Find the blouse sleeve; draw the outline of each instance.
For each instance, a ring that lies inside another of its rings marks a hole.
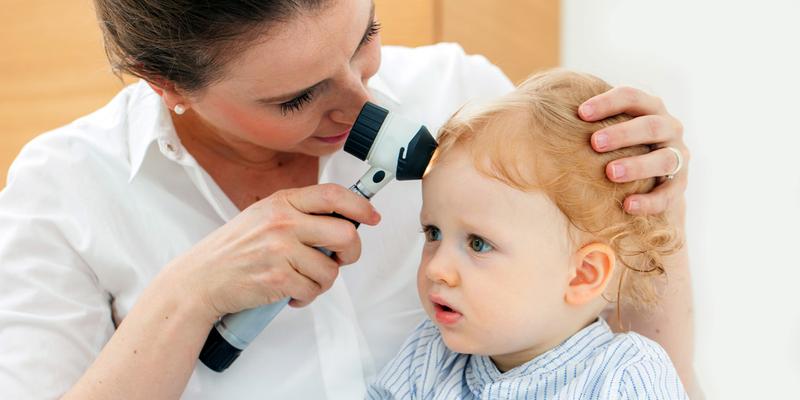
[[[68,210],[66,204],[79,204],[79,194],[63,190],[71,183],[55,177],[52,168],[56,155],[44,150],[37,150],[29,145],[11,167],[6,188],[0,194],[0,387],[5,399],[57,399],[75,383],[95,358],[114,331],[109,295],[98,287],[97,279],[79,254],[82,244],[79,226],[73,212],[88,213],[92,210]]]

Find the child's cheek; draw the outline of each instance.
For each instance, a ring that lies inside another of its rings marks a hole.
[[[430,280],[426,277],[425,268],[426,264],[425,255],[423,254],[421,262],[417,274],[417,281],[418,295],[421,303],[428,316],[432,318],[433,316],[433,309],[428,297],[429,295],[430,284]]]

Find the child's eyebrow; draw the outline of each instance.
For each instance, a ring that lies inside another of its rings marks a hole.
[[[421,223],[424,221],[430,221],[430,216],[428,212],[426,212],[424,202],[421,208],[419,215],[419,219]]]
[[[496,233],[491,231],[491,224],[485,223],[479,226],[475,224],[471,223],[463,218],[459,217],[458,222],[464,232],[468,234],[473,235],[484,237],[490,237],[495,235]]]

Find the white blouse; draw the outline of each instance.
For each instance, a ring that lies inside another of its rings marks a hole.
[[[89,366],[160,269],[240,212],[180,142],[163,101],[148,85],[142,82],[126,87],[105,107],[68,125],[45,134],[27,144],[9,170],[7,185],[0,195],[0,399],[54,399],[69,389]],[[333,287],[305,309],[286,308],[224,373],[215,373],[198,362],[182,398],[186,399],[353,399],[365,396],[365,380],[372,378],[391,358],[424,315],[417,297],[415,276],[423,238],[419,231],[418,213],[421,203],[419,182],[391,182],[372,201],[384,218],[378,227],[361,226],[362,256],[356,264],[345,267]],[[487,99],[512,90],[512,83],[482,56],[467,56],[457,44],[440,44],[418,48],[384,47],[380,72],[368,82],[375,102],[425,124],[434,133],[465,101]],[[367,169],[367,164],[341,151],[321,160],[319,181],[351,186]]]

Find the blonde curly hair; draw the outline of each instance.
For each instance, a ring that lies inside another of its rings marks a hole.
[[[564,215],[572,227],[570,231],[574,246],[594,240],[606,243],[616,252],[617,262],[626,268],[617,268],[615,293],[618,313],[620,303],[629,303],[637,308],[655,305],[659,295],[654,280],[666,276],[664,257],[674,253],[683,245],[675,227],[671,226],[665,215],[634,216],[623,212],[622,203],[629,194],[650,192],[657,184],[656,178],[624,183],[614,183],[606,178],[605,169],[609,161],[648,153],[650,149],[643,145],[598,154],[589,146],[592,133],[604,127],[631,119],[628,115],[621,114],[598,122],[585,122],[578,117],[578,108],[585,100],[609,90],[611,86],[599,78],[586,74],[557,69],[533,75],[509,94],[476,109],[461,109],[440,129],[439,146],[433,163],[453,146],[467,146],[471,152],[476,169],[483,174],[522,191],[539,190],[546,194]]]

